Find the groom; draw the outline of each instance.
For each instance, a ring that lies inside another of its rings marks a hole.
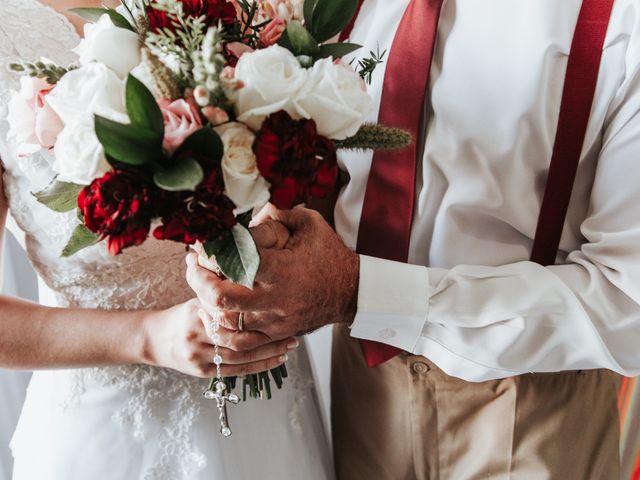
[[[245,330],[234,334],[231,347],[247,349],[334,323],[332,414],[336,467],[340,480],[366,480],[505,478],[619,479],[616,373],[638,374],[640,364],[640,189],[635,174],[640,146],[640,12],[634,0],[597,0],[546,2],[536,0],[477,2],[458,0],[365,0],[350,38],[370,50],[389,51],[385,64],[376,72],[370,90],[380,101],[378,120],[413,131],[416,142],[409,150],[389,154],[345,153],[340,160],[347,177],[334,210],[335,231],[317,212],[302,208],[282,212],[268,206],[258,217],[253,233],[261,249],[262,265],[253,292],[219,278],[190,260],[189,281],[206,308],[234,331],[242,311]]]

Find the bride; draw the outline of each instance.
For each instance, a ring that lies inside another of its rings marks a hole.
[[[223,374],[230,375],[259,371],[279,365],[288,357],[290,376],[282,391],[276,391],[271,401],[252,400],[230,409],[230,421],[235,433],[229,439],[220,436],[216,405],[202,398],[202,393],[214,371],[213,349],[192,293],[185,280],[184,247],[152,240],[117,257],[108,256],[102,247],[90,248],[67,260],[58,257],[76,222],[72,214],[55,214],[35,201],[31,193],[45,187],[53,177],[46,155],[17,156],[8,141],[7,106],[11,92],[19,87],[17,78],[8,72],[5,65],[17,61],[33,61],[44,55],[60,64],[71,64],[75,58],[71,50],[79,41],[80,22],[66,18],[63,12],[70,7],[99,6],[100,1],[62,0],[1,0],[0,7],[0,152],[5,175],[0,177],[0,237],[9,210],[35,269],[56,297],[56,307],[50,308],[0,296],[0,367],[41,370],[34,374],[11,447],[15,458],[14,480],[155,479],[159,480],[294,479],[322,480],[333,477],[331,464],[306,350],[294,338],[249,352],[223,351]]]

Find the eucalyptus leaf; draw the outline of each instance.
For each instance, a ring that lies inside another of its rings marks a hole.
[[[355,15],[357,8],[358,0],[318,0],[313,11],[312,20],[307,26],[313,36],[319,43],[323,43],[338,34],[345,29]]]
[[[135,32],[135,28],[131,24],[126,18],[115,10],[107,8],[73,8],[68,11],[91,23],[95,23],[105,14],[109,15],[110,18],[115,26]]]
[[[236,224],[233,228],[230,235],[225,236],[222,240],[215,242],[207,242],[205,245],[205,250],[210,256],[213,255],[219,267],[224,275],[233,282],[252,289],[260,264],[260,256],[254,240],[249,230],[242,225]]]
[[[156,185],[163,190],[174,192],[179,191],[194,191],[204,178],[204,173],[202,168],[198,162],[192,158],[188,158],[166,170],[155,173],[153,178]]]
[[[223,233],[221,237],[217,239],[205,242],[203,246],[206,254],[210,258],[215,257],[218,252],[222,249],[226,242],[234,242],[232,232],[228,231]]]
[[[161,143],[164,136],[164,122],[162,113],[159,106],[153,95],[145,85],[134,76],[130,74],[127,79],[125,92],[126,106],[127,112],[132,125],[149,130],[157,135]]]
[[[318,43],[304,26],[298,21],[291,21],[287,27],[287,34],[293,48],[293,53],[296,55],[307,55],[312,56],[318,52]]]
[[[363,47],[357,44],[344,42],[346,43],[340,43],[326,44],[321,46],[319,50],[318,57],[323,58],[332,57],[336,59],[341,58]]]
[[[92,246],[98,243],[100,239],[98,235],[92,232],[84,225],[78,225],[72,234],[72,236],[63,250],[61,256],[65,258],[73,255],[85,248]]]
[[[95,117],[95,126],[96,134],[105,151],[107,157],[128,165],[138,166],[155,163],[162,158],[162,138],[158,138],[157,134],[149,130],[132,125],[125,125],[97,115]]]
[[[70,211],[77,207],[77,197],[84,186],[72,183],[53,180],[45,189],[33,194],[37,201],[54,211],[62,213]]]
[[[219,136],[212,128],[207,126],[200,129],[195,132],[188,137],[174,154],[173,158],[178,158],[183,154],[187,152],[197,153],[201,161],[209,161],[213,167],[219,165],[222,159],[224,149],[222,141]]]

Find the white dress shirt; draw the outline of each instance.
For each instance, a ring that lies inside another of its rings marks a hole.
[[[543,268],[529,260],[555,136],[567,61],[582,0],[445,0],[439,26],[427,106],[426,145],[423,160],[419,162],[415,210],[408,265],[362,256],[358,310],[351,332],[354,337],[386,343],[432,360],[447,373],[474,382],[526,373],[603,368],[630,375],[640,374],[640,175],[640,77],[640,1],[616,0],[607,36],[596,96],[556,267]],[[339,159],[349,178],[336,207],[336,228],[348,245],[355,248],[364,195],[372,157],[371,153],[345,153]],[[351,40],[364,45],[363,52],[389,49],[408,0],[365,0]],[[384,64],[375,72],[370,90],[379,105],[385,71]]]

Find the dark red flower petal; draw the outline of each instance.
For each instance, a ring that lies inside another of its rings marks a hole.
[[[336,151],[332,141],[318,134],[314,120],[294,120],[287,112],[281,111],[267,117],[256,137],[253,148],[261,174],[271,183],[272,202],[279,208],[291,208],[296,204],[307,203],[313,198],[322,198],[332,192],[338,174]]]
[[[95,180],[81,191],[77,199],[77,203],[83,217],[85,226],[91,231],[99,235],[101,239],[107,239],[107,246],[110,253],[114,255],[121,253],[124,248],[140,245],[145,241],[149,233],[151,220],[155,216],[154,207],[157,202],[158,189],[153,185],[148,183],[143,176],[132,171],[117,170],[109,172],[102,177]]]

